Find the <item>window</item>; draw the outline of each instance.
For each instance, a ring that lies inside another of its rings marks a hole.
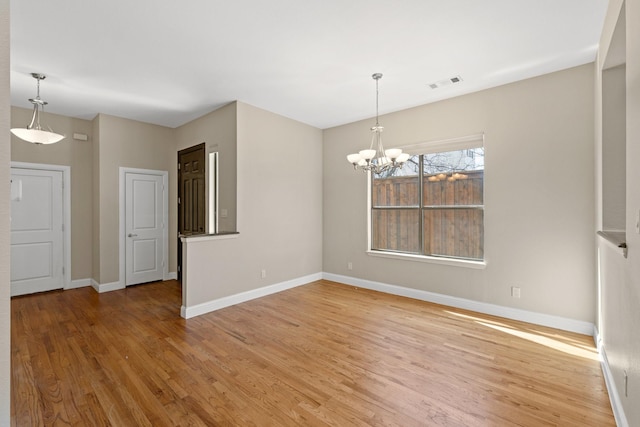
[[[414,155],[399,169],[381,174],[371,174],[371,232],[370,239],[372,251],[393,252],[434,257],[480,261],[484,261],[484,203],[483,199],[484,175],[484,149],[481,136],[446,143],[428,144],[407,151],[414,153],[418,150],[423,151]]]

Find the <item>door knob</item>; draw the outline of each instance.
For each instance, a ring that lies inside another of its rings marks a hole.
[[[128,237],[136,237],[139,235],[130,233],[129,232]]]

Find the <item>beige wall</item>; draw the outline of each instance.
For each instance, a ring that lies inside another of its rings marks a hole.
[[[95,120],[99,123],[93,125],[99,130],[94,150],[98,150],[97,184],[99,201],[97,223],[92,224],[99,229],[93,233],[98,235],[99,260],[98,273],[94,272],[94,278],[101,285],[125,280],[119,277],[119,168],[124,167],[169,171],[169,206],[174,208],[169,211],[169,237],[177,235],[175,210],[176,198],[176,169],[175,131],[171,128],[100,114]],[[176,239],[169,238],[169,272],[176,272],[177,243]]]
[[[93,218],[92,197],[92,158],[93,154],[92,126],[90,121],[47,113],[44,117],[45,123],[58,133],[66,135],[65,139],[58,143],[49,145],[37,145],[29,143],[11,135],[11,161],[70,166],[71,172],[71,280],[90,279],[92,275],[92,250],[93,246],[92,231]],[[12,127],[24,127],[29,123],[33,110],[13,107],[11,111],[11,121]],[[88,141],[77,141],[72,138],[73,133],[80,133],[88,135]]]
[[[625,290],[625,296],[629,299],[628,308],[621,324],[629,337],[629,341],[624,343],[623,351],[628,359],[631,393],[626,399],[625,404],[629,425],[640,425],[640,364],[640,291],[640,234],[635,232],[636,222],[640,212],[640,144],[640,0],[626,0],[627,41],[627,199],[626,203],[627,215],[627,242],[630,248],[635,248],[629,256],[628,263],[625,270],[628,286]],[[609,310],[616,310],[613,306]]]
[[[238,227],[248,243],[246,261],[247,285],[252,288],[259,283],[260,269],[268,269],[268,282],[276,283],[322,271],[322,132],[318,129],[244,103],[238,103]]]
[[[99,284],[100,274],[100,229],[99,225],[101,208],[100,201],[100,161],[99,157],[100,135],[100,116],[96,116],[92,122],[92,191],[92,240],[93,244],[92,253],[92,273],[91,277]]]
[[[188,307],[247,291],[321,272],[322,258],[322,132],[315,128],[240,102],[237,105],[237,220],[239,236],[233,239],[202,242],[189,244],[186,267],[186,290],[183,296],[183,304]],[[261,269],[267,270],[267,278],[261,279]],[[304,157],[313,161],[301,161]]]
[[[613,231],[625,229],[626,201],[626,169],[625,165],[626,149],[626,86],[625,82],[626,74],[626,68],[623,64],[602,72],[603,134],[602,139],[607,146],[602,152],[602,184],[603,190],[602,229]]]
[[[626,0],[624,4],[627,18],[621,21],[626,25],[626,195],[625,203],[626,207],[626,242],[629,249],[627,259],[600,238],[599,250],[601,277],[601,309],[598,326],[603,348],[608,360],[624,417],[630,426],[640,425],[640,407],[638,403],[640,396],[640,292],[640,235],[636,230],[636,220],[640,212],[640,140],[640,58],[640,0]],[[617,20],[623,7],[623,0],[611,0],[609,6],[601,40],[596,69],[596,90],[597,98],[595,118],[597,184],[602,190],[603,172],[602,164],[606,161],[606,140],[603,145],[603,102],[600,94],[602,89],[601,70],[610,50]],[[596,207],[597,214],[603,210],[603,193],[599,190]],[[628,397],[624,391],[624,370],[628,375]],[[597,226],[601,226],[603,221],[598,221]],[[621,34],[625,35],[624,26]]]
[[[218,196],[219,204],[219,210],[227,209],[227,218],[219,216],[219,232],[230,231],[236,231],[236,219],[237,215],[236,202],[236,157],[237,121],[236,113],[237,103],[235,102],[218,109],[206,115],[181,126],[176,131],[177,151],[205,142],[207,155],[212,152],[219,152],[219,192]],[[207,175],[209,169],[207,160]]]
[[[9,13],[9,0],[0,0],[0,170],[1,180],[4,184],[0,186],[0,341],[0,425],[10,425],[10,333],[11,329],[10,314],[10,228],[9,224],[10,212],[9,189],[10,171],[9,167],[10,159],[10,72],[10,56],[9,52],[10,40]]]
[[[594,218],[593,125],[593,64],[571,69],[383,116],[379,120],[385,128],[385,144],[387,148],[481,133],[485,133],[485,244],[486,270],[368,256],[365,252],[367,239],[366,174],[354,171],[346,161],[346,155],[368,146],[370,120],[324,130],[324,222],[323,271],[353,277],[589,322],[595,322],[595,278],[593,230]],[[510,297],[510,286],[519,286],[523,292],[520,300]],[[353,271],[346,270],[348,261],[353,262]]]

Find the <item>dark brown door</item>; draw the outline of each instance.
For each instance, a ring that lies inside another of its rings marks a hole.
[[[178,212],[179,224],[179,233],[184,235],[199,234],[205,233],[205,143],[178,152],[179,184],[178,198],[179,208]]]
[[[206,232],[205,179],[205,143],[197,145],[178,152],[178,234],[185,235],[202,234]],[[182,251],[182,246],[179,241],[178,248],[178,275],[181,279]]]

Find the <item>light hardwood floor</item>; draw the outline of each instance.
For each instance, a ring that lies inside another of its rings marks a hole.
[[[178,317],[181,300],[179,283],[172,281],[137,286],[101,295],[88,288],[17,297],[12,300],[12,426],[65,425],[161,426],[166,425],[312,426],[321,425],[346,426],[615,426],[593,340],[588,337],[323,281],[313,283],[187,320]]]

